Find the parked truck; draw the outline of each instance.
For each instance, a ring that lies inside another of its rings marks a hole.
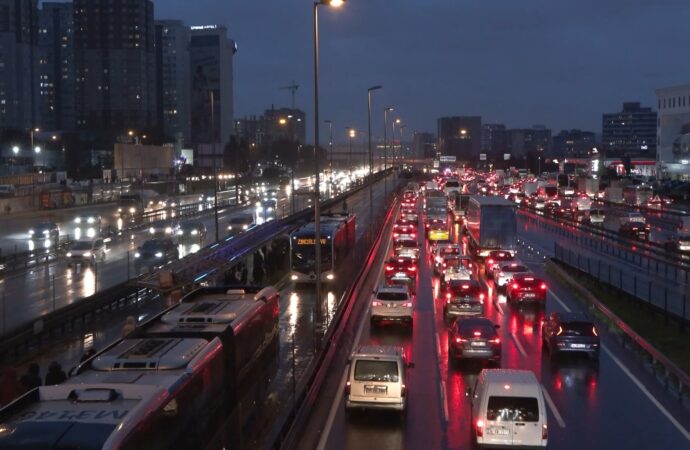
[[[466,225],[469,238],[469,244],[470,250],[474,256],[482,258],[488,256],[491,251],[500,250],[515,255],[517,251],[517,234],[516,205],[502,197],[494,196],[471,196],[466,213]]]

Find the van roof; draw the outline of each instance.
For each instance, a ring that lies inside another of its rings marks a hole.
[[[484,369],[481,374],[488,385],[497,384],[501,384],[501,390],[509,391],[511,389],[506,389],[503,387],[507,385],[511,388],[517,387],[522,388],[528,388],[532,389],[539,386],[539,382],[533,372],[529,370],[503,369]]]
[[[394,358],[403,357],[403,348],[398,346],[386,345],[360,345],[353,353],[353,357],[379,357]]]

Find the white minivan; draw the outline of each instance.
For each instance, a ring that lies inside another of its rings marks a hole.
[[[480,373],[473,389],[468,390],[471,400],[473,434],[478,446],[509,446],[537,448],[546,448],[548,440],[548,432],[546,407],[541,386],[533,372],[524,370],[500,369],[484,369]]]

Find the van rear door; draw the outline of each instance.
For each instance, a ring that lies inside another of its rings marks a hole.
[[[396,361],[381,359],[356,359],[354,362],[353,374],[351,388],[351,399],[354,401],[359,401],[381,403],[399,403],[402,394],[401,389],[401,379],[400,368]]]
[[[503,443],[519,446],[528,446],[541,445],[542,439],[542,426],[540,418],[540,408],[538,399],[534,397],[491,396],[488,401],[487,414],[487,437],[495,437],[490,442]]]

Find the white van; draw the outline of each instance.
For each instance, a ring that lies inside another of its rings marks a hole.
[[[548,440],[547,411],[541,386],[532,371],[501,369],[483,369],[480,374],[473,389],[467,392],[471,397],[473,433],[478,446],[509,446],[546,448]]]
[[[402,347],[388,346],[369,346],[360,346],[351,356],[347,373],[347,380],[345,390],[345,401],[346,412],[355,409],[380,409],[398,411],[404,414],[407,402],[406,381],[406,369],[414,366],[406,363]]]

